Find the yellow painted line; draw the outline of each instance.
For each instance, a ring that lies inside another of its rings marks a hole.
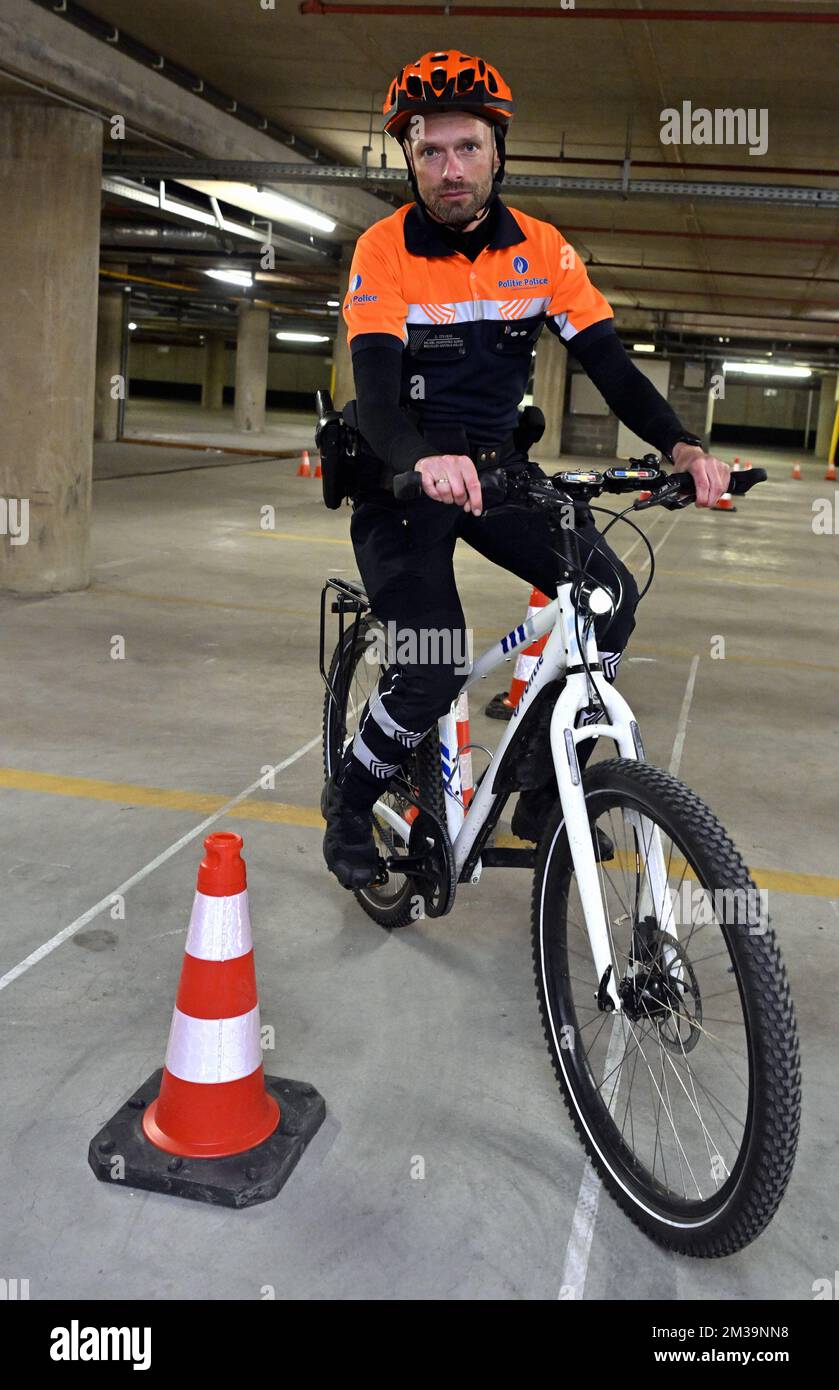
[[[229,798],[219,795],[112,782],[75,776],[51,774],[7,767],[0,769],[0,788],[167,810],[185,810],[207,815],[221,808]],[[771,869],[751,868],[751,873],[759,887],[782,893],[839,900],[839,878]],[[241,803],[226,817],[232,820],[242,819],[307,828],[322,829],[324,823],[318,808],[270,801],[250,800]],[[522,848],[522,842],[510,834],[500,834],[494,842],[500,846]],[[672,870],[681,872],[674,860]]]
[[[750,867],[749,872],[759,888],[774,892],[833,899],[839,898],[839,878],[828,876],[807,874],[771,869]],[[695,875],[683,859],[674,857],[670,864],[670,873],[694,881]],[[499,834],[493,843],[499,847],[523,848],[523,842],[511,834]],[[614,860],[623,869],[634,872],[635,858],[627,852],[619,851]]]
[[[218,811],[230,798],[226,796],[111,782],[81,777],[49,774],[14,768],[0,768],[0,788],[30,791],[76,798],[167,810],[184,810],[206,815]],[[318,828],[324,825],[319,809],[268,801],[249,800],[239,803],[230,817]]]
[[[300,542],[347,546],[353,544],[349,538],[339,538],[316,535],[304,535],[293,533],[278,532],[270,530],[241,530],[237,534],[253,537]]]

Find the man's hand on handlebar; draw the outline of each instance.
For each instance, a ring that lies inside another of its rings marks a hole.
[[[723,494],[727,491],[731,473],[730,466],[716,457],[703,451],[701,447],[683,442],[678,442],[673,449],[674,472],[687,472],[693,477],[696,491],[696,507],[713,507]]]
[[[468,456],[448,454],[428,457],[420,460],[415,466],[415,471],[421,475],[423,493],[434,500],[462,506],[467,513],[482,514],[482,495],[477,470],[473,461]]]

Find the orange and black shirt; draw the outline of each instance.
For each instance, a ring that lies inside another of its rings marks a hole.
[[[417,204],[409,205],[370,227],[357,241],[343,311],[353,358],[363,347],[389,344],[403,354],[400,404],[414,408],[425,425],[465,424],[468,435],[487,442],[504,438],[516,424],[519,404],[526,391],[534,346],[545,324],[566,343],[596,323],[612,327],[613,313],[607,301],[590,281],[584,263],[556,228],[494,199],[494,233],[473,262],[457,250]]]
[[[434,221],[418,203],[408,205],[365,230],[356,244],[343,311],[352,355],[357,394],[357,422],[374,455],[390,469],[409,468],[432,451],[461,452],[475,444],[500,443],[513,431],[528,381],[533,350],[544,325],[560,338],[598,388],[613,412],[635,432],[665,454],[686,431],[670,406],[629,357],[615,332],[613,312],[603,294],[592,284],[582,259],[553,225],[507,207],[494,192],[486,217],[471,233],[458,232]]]

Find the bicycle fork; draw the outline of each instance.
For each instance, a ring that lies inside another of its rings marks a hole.
[[[601,1006],[619,1011],[622,1007],[611,946],[610,924],[607,920],[605,892],[601,890],[600,871],[595,852],[576,749],[578,743],[591,737],[604,736],[614,741],[621,757],[642,761],[644,753],[638,726],[627,700],[593,667],[600,666],[596,638],[591,623],[586,640],[586,654],[591,675],[586,674],[577,639],[571,583],[559,585],[559,616],[545,649],[545,663],[549,666],[557,660],[567,663],[565,684],[554,707],[550,727],[550,740],[566,831],[599,987],[598,996]],[[638,914],[651,913],[674,934],[672,904],[658,827],[634,811],[626,813],[635,831],[643,877]],[[590,704],[590,682],[594,685],[609,720],[575,728],[576,714]]]

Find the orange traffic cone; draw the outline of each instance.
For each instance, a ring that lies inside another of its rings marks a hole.
[[[305,448],[302,452],[301,461],[297,471],[297,477],[312,477],[309,458],[309,451]]]
[[[752,468],[752,464],[751,461],[745,460],[743,464],[743,469],[748,470]]]
[[[319,453],[314,473],[314,477],[318,479],[322,478],[322,470],[321,457]]]
[[[725,492],[718,500],[710,510],[736,511],[736,507],[731,493]]]
[[[800,462],[796,461],[793,466],[792,473],[791,475],[792,479],[800,480],[802,477]]]
[[[831,461],[828,465],[827,470],[824,476],[824,480],[831,481],[837,481],[837,470],[835,462]]]
[[[206,857],[201,863],[159,1097],[146,1109],[141,1126],[151,1142],[173,1154],[217,1157],[242,1152],[267,1138],[279,1124],[279,1106],[265,1089],[260,1042],[259,1012],[247,898],[245,865],[240,856],[242,838],[231,833],[208,836]]]
[[[527,648],[518,657],[508,693],[501,692],[493,698],[485,708],[485,713],[488,717],[500,719],[510,719],[525,687],[535,665],[536,660],[541,653],[547,641],[547,634],[538,639]],[[528,620],[542,608],[548,605],[551,600],[534,587],[531,593],[527,615]]]
[[[474,794],[474,790],[468,705],[468,693],[462,690],[457,700],[455,710],[458,756],[461,778],[461,791],[464,808],[468,808]]]
[[[325,1116],[324,1102],[312,1086],[264,1076],[258,1003],[242,841],[238,834],[222,832],[208,835],[199,873],[164,1066],[149,1079],[90,1144],[89,1163],[100,1180],[113,1179],[108,1155],[120,1155],[123,1184],[229,1206],[246,1206],[275,1197]]]

